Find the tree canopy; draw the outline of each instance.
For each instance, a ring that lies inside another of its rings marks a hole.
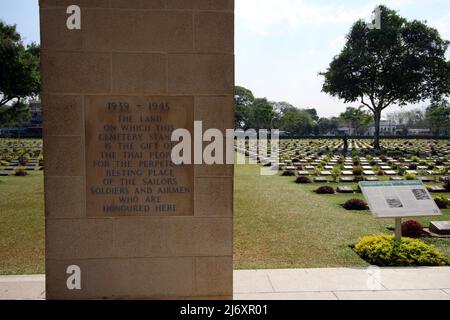
[[[354,129],[356,133],[361,133],[360,130],[364,127],[368,125],[372,122],[372,118],[368,111],[363,110],[363,107],[356,108],[352,107],[348,107],[345,112],[341,113],[340,118],[344,120],[347,124],[347,126],[348,126]]]
[[[236,118],[236,129],[253,129],[257,130],[264,129],[278,129],[292,136],[299,136],[335,133],[343,120],[336,117],[332,119],[323,118],[319,118],[317,110],[313,108],[305,108],[307,109],[298,108],[288,102],[283,101],[279,102],[270,101],[266,98],[255,98],[251,90],[238,86],[235,90]]]
[[[249,117],[249,113],[248,108],[254,102],[255,98],[253,94],[250,90],[240,86],[236,86],[235,89],[235,129],[243,129],[248,128]]]
[[[25,46],[22,41],[20,35],[17,31],[15,25],[8,25],[0,20],[0,108],[7,104],[15,101],[14,106],[20,105],[20,99],[31,97],[39,94],[40,88],[39,57],[39,46],[35,44]]]
[[[362,20],[356,21],[347,37],[347,41],[341,53],[332,60],[328,69],[321,74],[325,79],[322,90],[327,93],[343,100],[347,103],[357,101],[372,111],[376,128],[374,146],[379,149],[379,130],[382,111],[394,104],[402,106],[426,100],[432,98],[438,100],[442,97],[450,94],[450,64],[445,60],[445,55],[449,42],[441,38],[437,30],[427,26],[425,22],[414,20],[409,22],[394,11],[384,6],[380,6],[381,18],[381,29],[372,29]]]
[[[444,134],[450,134],[450,102],[443,100],[442,101],[434,102],[427,108],[425,115],[428,122],[434,135],[438,136]]]
[[[310,113],[306,110],[299,109],[294,107],[290,107],[283,110],[280,120],[280,124],[279,129],[288,132],[290,135],[297,136],[307,135],[312,133],[314,125],[315,124],[313,118]]]

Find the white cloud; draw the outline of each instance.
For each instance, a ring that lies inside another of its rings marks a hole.
[[[282,34],[294,31],[303,26],[318,26],[327,24],[331,25],[341,23],[346,23],[350,24],[361,18],[364,19],[369,19],[374,8],[381,3],[396,10],[401,10],[405,8],[432,4],[444,4],[447,0],[374,0],[367,2],[359,2],[357,1],[336,3],[331,1],[326,3],[319,3],[312,0],[236,0],[236,15],[239,22],[243,23],[252,31],[262,35]],[[450,17],[448,14],[435,22],[436,26],[448,33]]]
[[[299,107],[315,106],[322,116],[331,116],[343,111],[347,105],[340,100],[321,92],[323,77],[318,76],[318,72],[326,69],[333,56],[343,48],[346,34],[353,23],[359,18],[369,19],[374,8],[381,3],[395,10],[409,19],[426,19],[433,26],[438,29],[443,37],[450,40],[450,9],[448,0],[369,0],[369,2],[359,2],[355,0],[342,1],[286,0],[236,0],[237,41],[237,79],[239,83],[253,90],[256,96],[266,96],[271,100],[288,101]],[[270,38],[266,35],[274,35],[279,36]]]
[[[440,33],[442,37],[448,40],[450,39],[450,11],[446,11],[448,12],[441,17],[441,18],[431,21],[430,20],[430,25],[437,29]]]
[[[350,7],[348,5],[328,4],[318,4],[311,1],[299,0],[238,0],[236,3],[236,14],[238,19],[246,24],[251,30],[260,34],[278,34],[292,31],[298,28],[302,25],[320,25],[346,22],[351,23],[355,21],[359,18],[368,18],[375,5],[369,4]]]
[[[337,51],[341,50],[344,46],[346,42],[346,35],[341,35],[331,40],[329,45],[332,50],[337,52]]]

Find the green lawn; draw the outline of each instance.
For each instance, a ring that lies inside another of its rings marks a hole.
[[[297,185],[294,177],[268,176],[259,176],[259,166],[239,165],[236,168],[234,204],[234,247],[235,269],[262,268],[299,268],[361,266],[368,265],[350,249],[348,245],[355,244],[360,236],[392,232],[387,229],[394,226],[393,220],[375,220],[369,211],[350,212],[339,206],[346,200],[352,198],[363,198],[362,194],[348,195],[317,195],[312,191],[323,184]],[[450,239],[425,239],[429,243],[433,243],[450,256]],[[434,220],[450,220],[450,210],[445,210],[444,215]],[[431,220],[427,218],[418,220],[426,226]],[[339,185],[350,185],[356,188],[356,184],[334,184],[334,188]]]
[[[25,177],[0,177],[0,274],[31,274],[44,273],[44,257],[45,253],[44,236],[44,211],[43,188],[43,175],[42,171],[36,171]]]
[[[293,177],[259,176],[259,166],[239,165],[236,169],[235,188],[234,239],[235,265],[236,269],[259,268],[279,268],[361,266],[367,265],[348,246],[355,243],[360,236],[389,232],[386,228],[394,226],[391,220],[374,220],[369,211],[361,212],[349,212],[339,206],[347,199],[354,197],[362,198],[362,195],[339,195],[319,196],[312,191],[322,184],[304,185],[296,185]],[[0,177],[0,274],[32,274],[44,272],[44,225],[43,180],[42,171],[37,171],[26,177]],[[450,239],[426,239],[427,242],[432,243],[450,255]],[[450,220],[450,210],[445,210],[445,215],[437,220]],[[419,219],[425,226],[430,219]]]

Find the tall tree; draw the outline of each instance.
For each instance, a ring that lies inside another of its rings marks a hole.
[[[265,129],[269,130],[273,128],[276,120],[276,114],[274,110],[273,104],[269,102],[266,98],[257,98],[249,107],[250,112],[249,113],[249,117],[248,125],[247,129],[251,128],[257,130]]]
[[[387,115],[387,119],[396,124],[402,126],[409,128],[426,128],[428,124],[425,115],[425,110],[418,108],[410,110],[402,110],[397,112],[391,113]]]
[[[0,108],[0,124],[8,126],[19,126],[23,124],[29,123],[31,119],[31,113],[28,105],[20,100],[15,102],[11,105],[6,105]]]
[[[319,118],[317,110],[314,108],[308,108],[304,110],[309,113],[314,121],[316,122],[319,121]]]
[[[293,107],[285,108],[281,116],[279,129],[287,132],[291,135],[299,136],[308,135],[313,132],[314,123],[313,119],[311,115],[308,111],[300,109]]]
[[[20,100],[26,98],[34,96],[39,94],[40,88],[39,57],[39,47],[35,44],[24,46],[15,25],[8,25],[0,20],[0,108],[12,102],[17,106],[21,105]]]
[[[363,110],[363,107],[356,108],[352,107],[347,107],[345,112],[340,114],[340,117],[347,125],[355,130],[356,134],[360,134],[361,132],[361,128],[363,128],[367,126],[371,123],[372,119],[368,111]]]
[[[250,111],[250,107],[255,99],[253,93],[248,89],[241,86],[236,86],[235,89],[235,129],[248,129],[249,115]]]
[[[316,126],[316,134],[333,134],[336,132],[340,125],[340,119],[336,117],[331,117],[333,118],[320,118]]]
[[[442,101],[434,102],[427,108],[426,113],[426,118],[430,125],[432,131],[434,135],[438,136],[442,134],[449,134],[450,130],[450,103],[445,100]]]
[[[394,104],[403,106],[412,103],[416,103],[431,98],[437,99],[450,93],[450,65],[445,59],[445,55],[449,42],[442,39],[437,30],[429,27],[423,22],[415,20],[409,22],[394,11],[384,6],[380,6],[381,18],[381,29],[372,29],[362,20],[356,21],[347,37],[347,41],[341,53],[333,59],[326,72],[321,73],[325,78],[322,91],[344,100],[346,103],[358,101],[369,109],[373,114],[375,125],[375,133],[374,146],[379,150],[380,123],[383,110]]]

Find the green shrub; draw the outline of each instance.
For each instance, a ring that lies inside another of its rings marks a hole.
[[[434,198],[434,200],[437,205],[440,209],[447,209],[449,205],[449,200],[445,197],[442,196]]]
[[[411,181],[417,180],[417,176],[414,174],[407,174],[404,176],[406,180]]]
[[[339,169],[335,168],[334,168],[331,173],[332,178],[334,182],[336,182],[340,176],[341,175],[341,171]]]
[[[312,183],[311,179],[307,178],[309,177],[303,176],[299,176],[298,178],[297,176],[296,183],[299,184],[310,184]]]
[[[334,188],[333,188],[329,186],[321,186],[323,187],[319,187],[315,192],[318,194],[335,194],[335,192]]]
[[[361,166],[358,166],[354,168],[353,171],[353,175],[360,176],[361,176],[364,170]]]
[[[449,191],[450,193],[450,178],[448,177],[444,180],[444,184],[443,187],[447,190],[445,191]]]
[[[398,169],[398,173],[401,177],[402,176],[405,174],[406,170],[404,167],[399,167]]]
[[[19,169],[15,171],[15,176],[20,177],[24,177],[28,175],[28,174],[25,170]]]
[[[359,211],[363,211],[368,209],[368,205],[364,200],[358,199],[349,199],[351,200],[347,200],[342,206],[347,210]]]
[[[413,220],[409,220],[402,223],[402,234],[404,237],[415,238],[420,238],[425,236],[425,234],[423,230],[423,226],[418,222]]]
[[[295,171],[291,170],[287,170],[283,172],[282,175],[284,177],[289,177],[296,176],[296,175]]]
[[[361,238],[359,242],[355,247],[355,251],[368,263],[382,267],[389,266],[444,266],[449,264],[448,258],[439,250],[432,246],[427,244],[420,240],[408,238],[404,238],[400,241],[396,241],[393,235],[375,235]]]

